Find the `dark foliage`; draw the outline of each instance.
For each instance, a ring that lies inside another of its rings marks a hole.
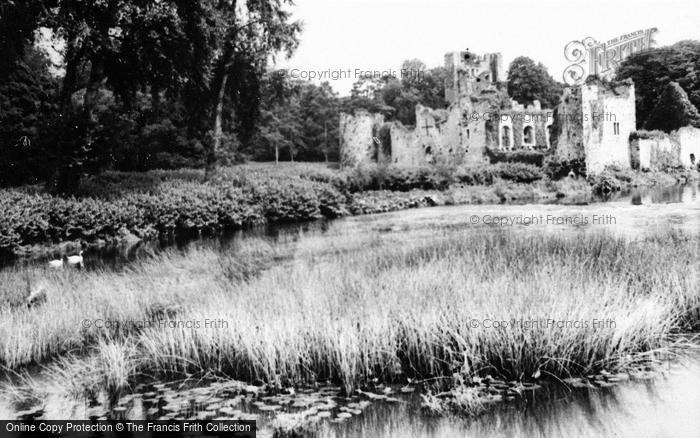
[[[46,59],[40,51],[29,50],[22,60],[17,61],[7,80],[0,84],[0,185],[17,185],[45,178],[49,171],[48,162],[51,157],[51,141],[53,136],[58,88],[58,82],[48,71]]]
[[[645,130],[660,130],[669,133],[682,127],[689,126],[700,127],[700,114],[697,109],[690,101],[686,92],[675,82],[670,82],[664,89],[659,98],[645,125]]]
[[[500,151],[489,148],[486,148],[486,154],[493,165],[502,162],[513,162],[529,164],[537,166],[542,166],[544,158],[544,154],[541,152],[524,150],[518,151]]]
[[[555,155],[551,155],[546,158],[543,167],[544,172],[551,180],[557,180],[566,177],[572,171],[578,176],[584,176],[587,174],[586,170],[585,159],[566,160],[562,160]]]
[[[508,93],[510,97],[522,104],[532,104],[535,100],[539,100],[543,108],[553,108],[559,104],[559,99],[563,89],[563,85],[554,80],[548,72],[545,66],[540,63],[536,64],[533,60],[527,57],[518,57],[512,61],[508,70]]]
[[[632,55],[623,62],[616,73],[616,79],[631,79],[635,82],[637,127],[640,128],[644,126],[655,106],[661,93],[670,82],[676,82],[687,94],[690,101],[696,108],[700,108],[700,81],[697,77],[700,73],[700,41],[687,40],[679,42],[670,46],[652,49]]]

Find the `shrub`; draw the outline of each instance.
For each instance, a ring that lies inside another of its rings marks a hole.
[[[592,175],[588,177],[589,183],[591,184],[593,193],[600,196],[607,196],[622,189],[620,181],[610,169],[606,169],[605,171],[599,174]]]
[[[486,148],[486,153],[491,163],[491,164],[506,163],[523,163],[538,166],[542,166],[544,158],[543,152],[525,150],[513,151],[503,151],[493,150],[489,148]]]
[[[514,162],[506,162],[504,163],[499,163],[494,166],[494,171],[497,176],[505,180],[510,180],[519,183],[529,183],[543,178],[544,176],[543,170],[539,167],[529,164]]]
[[[670,132],[679,128],[690,125],[700,127],[700,114],[697,109],[691,102],[687,94],[679,84],[675,82],[669,82],[660,95],[656,105],[645,124],[645,129],[650,130],[660,130],[666,132]]]
[[[562,160],[558,157],[554,155],[549,155],[545,161],[543,167],[544,174],[548,176],[550,179],[557,180],[565,177],[572,171],[577,175],[587,175],[586,168],[585,159]]]
[[[141,237],[178,232],[193,233],[210,233],[226,228],[237,228],[275,222],[305,221],[326,217],[337,217],[347,214],[347,197],[332,185],[296,177],[270,178],[254,171],[229,181],[223,177],[206,183],[201,171],[156,171],[139,174],[111,172],[86,180],[80,188],[81,197],[62,198],[43,193],[33,193],[16,189],[0,191],[0,252],[16,252],[21,246],[79,240],[90,242],[115,239],[124,228]]]
[[[631,141],[639,139],[665,139],[668,135],[662,131],[656,130],[649,131],[645,130],[638,130],[630,133],[630,139]]]
[[[473,166],[464,166],[457,169],[455,177],[459,182],[470,185],[492,185],[495,174],[493,171],[493,166],[489,165],[475,165]]]
[[[403,167],[376,165],[362,165],[350,170],[347,179],[347,189],[353,192],[368,190],[379,190],[408,191],[413,189],[434,190],[444,190],[454,181],[454,171],[449,168],[439,166],[421,167]]]

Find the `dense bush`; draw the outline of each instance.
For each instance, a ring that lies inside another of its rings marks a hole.
[[[480,165],[463,167],[457,170],[456,175],[457,180],[464,184],[473,185],[485,185],[492,184],[494,179],[498,178],[519,183],[528,183],[542,179],[544,174],[541,168],[530,164],[518,163],[504,162],[493,165]]]
[[[578,176],[586,175],[586,167],[584,159],[562,160],[554,155],[552,155],[547,157],[544,163],[543,168],[544,173],[551,179],[555,180],[563,178],[567,176],[572,171]]]
[[[333,186],[296,177],[283,180],[247,176],[245,181],[220,179],[209,182],[202,181],[203,173],[195,171],[182,171],[172,172],[157,171],[144,174],[108,173],[83,183],[81,197],[62,198],[43,193],[16,189],[0,191],[0,252],[13,252],[26,245],[82,240],[89,242],[113,239],[125,230],[144,238],[177,232],[209,233],[226,228],[237,228],[272,222],[301,221],[346,215],[347,198]]]
[[[511,151],[503,151],[493,150],[489,148],[486,148],[486,153],[491,163],[494,164],[506,162],[509,163],[523,163],[538,166],[543,166],[544,155],[542,152],[525,150]]]
[[[700,114],[697,109],[691,102],[687,94],[679,84],[675,82],[669,82],[659,97],[656,105],[645,124],[645,129],[650,130],[660,130],[666,132],[670,132],[685,126],[693,126],[700,127]]]
[[[458,169],[455,176],[458,181],[464,184],[471,185],[483,185],[492,184],[494,179],[496,176],[492,166],[488,165],[476,165],[474,166],[463,166]]]
[[[373,165],[357,166],[348,173],[343,187],[353,192],[368,190],[381,190],[406,191],[415,189],[432,190],[445,190],[453,181],[454,170],[438,166],[424,167],[404,167]],[[335,182],[343,184],[341,180]]]
[[[630,137],[629,138],[631,141],[641,139],[662,139],[667,137],[667,134],[662,131],[658,130],[646,131],[648,130],[637,130],[630,133]]]
[[[593,193],[599,196],[607,196],[613,193],[618,192],[622,189],[621,179],[620,178],[622,175],[615,171],[615,169],[608,168],[603,173],[592,175],[588,177],[589,183],[591,184]]]
[[[499,163],[493,166],[496,174],[502,179],[509,180],[520,183],[529,183],[543,178],[544,174],[542,168],[534,165],[516,162],[506,162],[504,163]]]

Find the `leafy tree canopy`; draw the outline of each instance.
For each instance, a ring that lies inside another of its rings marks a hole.
[[[700,108],[700,41],[685,40],[666,47],[657,48],[634,54],[623,62],[616,73],[616,80],[632,79],[635,85],[637,127],[641,128],[645,125],[657,103],[659,97],[670,82],[676,82],[687,94],[689,100],[696,108]]]
[[[522,104],[532,104],[534,100],[539,100],[543,108],[553,108],[559,104],[559,100],[563,89],[563,85],[554,80],[542,63],[538,63],[527,57],[521,56],[512,61],[508,70],[507,79],[507,89],[510,97]]]
[[[670,82],[661,94],[655,107],[652,111],[644,127],[647,130],[658,130],[669,132],[689,125],[700,127],[700,114],[697,109],[690,101],[686,92],[675,82]]]

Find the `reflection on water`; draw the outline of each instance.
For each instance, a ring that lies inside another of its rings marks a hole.
[[[374,402],[359,414],[341,423],[332,423],[327,419],[322,421],[318,436],[324,438],[352,438],[357,437],[390,438],[418,437],[423,438],[453,438],[462,437],[485,438],[516,437],[638,438],[651,437],[700,438],[700,358],[670,365],[665,372],[649,380],[626,381],[612,387],[570,391],[560,386],[525,392],[527,398],[498,404],[488,412],[475,418],[435,417],[426,415],[420,410],[420,395],[399,396],[400,403]],[[50,394],[40,402],[42,409],[37,412],[36,408],[21,412],[0,397],[0,419],[9,419],[35,417],[39,414],[42,419],[87,419],[105,410],[95,407],[89,408],[86,400],[69,400]],[[213,409],[202,400],[223,406],[229,401],[244,397],[235,393],[227,395],[220,390],[224,383],[192,389],[167,396],[168,403],[194,407],[193,411],[181,418],[197,417],[197,412],[213,414],[218,410],[226,417],[223,408]],[[249,394],[231,414],[235,418],[255,418],[261,431],[259,436],[271,437],[271,422],[276,415],[251,408]],[[129,404],[127,411],[117,415],[116,410],[107,416],[132,420],[152,417],[144,404],[145,398]],[[141,394],[152,402],[154,392]],[[108,401],[101,399],[98,404],[104,408]],[[344,397],[337,397],[338,404],[343,404]],[[197,411],[196,406],[201,406],[207,411]]]
[[[676,186],[657,188],[650,190],[635,189],[627,196],[622,198],[629,197],[633,205],[665,204],[676,203],[688,203],[697,202],[698,198],[698,187],[694,185],[683,186],[680,185]]]
[[[672,369],[666,377],[644,382],[628,382],[619,386],[573,394],[555,393],[539,393],[527,403],[505,404],[490,412],[475,419],[433,418],[422,415],[417,402],[394,405],[373,405],[360,416],[344,424],[325,427],[321,436],[328,438],[370,437],[377,438],[430,437],[440,438],[487,437],[586,437],[635,438],[650,437],[699,438],[700,433],[700,363],[696,361],[685,366]]]

